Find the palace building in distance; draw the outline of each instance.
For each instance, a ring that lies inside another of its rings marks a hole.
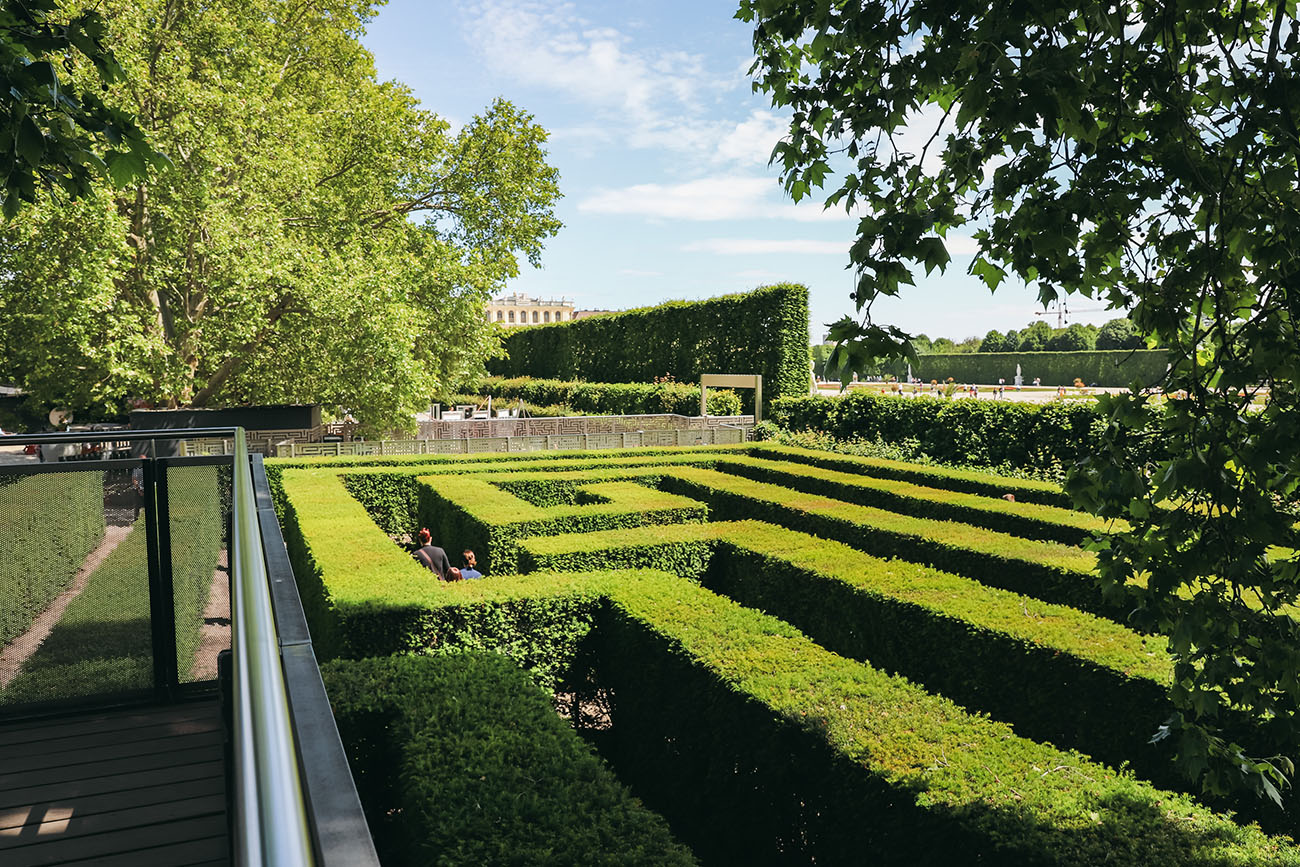
[[[495,322],[507,327],[564,322],[610,311],[596,310],[575,310],[573,301],[562,298],[543,299],[516,292],[512,294],[493,299],[488,303],[485,314],[488,321]]]

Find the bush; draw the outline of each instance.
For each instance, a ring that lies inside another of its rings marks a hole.
[[[783,284],[697,302],[676,302],[612,315],[512,330],[502,340],[508,357],[487,362],[490,370],[501,375],[623,383],[648,382],[665,374],[682,383],[698,382],[702,373],[762,374],[766,400],[807,392],[809,376],[808,295],[805,286]],[[568,401],[552,399],[535,401],[542,404],[556,404]]]
[[[483,572],[509,573],[517,571],[517,543],[520,538],[651,524],[673,524],[706,520],[708,510],[703,504],[626,481],[584,485],[581,490],[588,496],[574,501],[562,497],[556,505],[538,507],[478,477],[450,475],[420,479],[419,522],[434,531],[436,539],[453,541],[456,548],[470,547],[477,553]]]
[[[972,709],[1013,724],[1022,735],[1082,750],[1112,763],[1133,760],[1144,774],[1157,776],[1166,784],[1183,785],[1166,752],[1149,746],[1150,735],[1169,712],[1165,692],[1173,670],[1161,638],[1142,636],[1125,627],[1063,606],[1052,605],[924,566],[873,557],[842,544],[753,520],[660,528],[638,528],[526,540],[520,558],[526,570],[658,569],[696,580],[748,607],[766,611],[801,629],[826,649],[901,674]]]
[[[785,430],[816,430],[841,439],[861,438],[889,442],[914,441],[919,449],[935,460],[958,464],[1060,470],[1097,451],[1104,421],[1091,404],[1048,403],[1042,405],[999,401],[903,399],[857,391],[838,397],[806,396],[775,401],[771,418]],[[1129,447],[1148,460],[1158,460],[1161,454],[1159,442],[1134,438]]]
[[[456,397],[457,402],[471,402],[484,406],[489,395],[497,402],[523,400],[530,412],[537,408],[537,415],[628,415],[673,413],[695,417],[699,412],[700,389],[698,385],[670,381],[650,383],[616,383],[546,380],[523,377],[515,378],[487,377],[477,382],[476,389],[481,395],[472,398],[462,395]],[[732,390],[714,389],[709,392],[707,408],[710,415],[728,416],[741,414],[742,398]]]
[[[1096,564],[1093,554],[1057,543],[1028,540],[965,524],[902,515],[871,507],[854,505],[733,476],[713,470],[689,467],[663,473],[663,488],[707,503],[713,520],[758,519],[824,538],[834,539],[880,557],[896,557],[950,571],[998,587],[1107,616],[1124,616],[1127,606],[1103,601],[1100,588],[1088,577]]]
[[[618,770],[654,808],[664,811],[704,859],[727,863],[854,863],[866,851],[886,863],[1183,864],[1298,863],[1289,841],[1275,840],[1073,753],[1025,740],[1005,724],[975,716],[911,683],[822,648],[785,623],[728,601],[676,576],[634,571],[604,572],[587,556],[583,574],[541,573],[448,585],[407,578],[408,558],[355,513],[364,511],[340,484],[326,486],[321,471],[285,473],[285,494],[312,508],[286,511],[299,550],[352,643],[376,652],[422,648],[442,653],[461,647],[498,651],[524,663],[549,666],[546,679],[557,682],[590,672],[592,685],[611,692],[612,727],[599,735]],[[1064,672],[1073,662],[1053,655],[1060,649],[1120,673],[1125,653],[1133,654],[1133,675],[1158,678],[1129,633],[1101,620],[1088,638],[1075,630],[1087,619],[1065,611],[1053,634],[1052,609],[1002,596],[966,581],[889,563],[871,570],[865,561],[819,541],[801,549],[790,536],[772,539],[764,551],[754,524],[735,536],[777,563],[740,562],[731,578],[769,583],[775,596],[799,597],[810,576],[831,571],[885,607],[907,603],[930,609],[922,649],[942,668],[945,636],[963,651],[1003,659],[1002,668],[979,675],[989,685],[1015,661],[1010,651],[988,649],[1009,640],[1032,656],[1025,670]],[[667,555],[680,528],[657,528],[654,556],[696,571],[707,552],[698,546]],[[849,629],[867,609],[851,616],[823,613],[826,628]],[[355,511],[322,520],[316,513],[338,501]],[[872,628],[885,641],[892,619],[883,613]],[[579,475],[557,473],[555,497]],[[701,473],[650,467],[666,479]],[[1034,698],[1011,684],[1008,701]],[[923,654],[899,644],[898,661]],[[845,561],[815,561],[819,549]],[[857,535],[875,535],[874,520]],[[508,478],[532,484],[527,472]]]
[[[330,663],[321,669],[379,854],[385,864],[670,865],[696,864],[690,852],[674,840],[665,822],[640,804],[571,728],[556,715],[549,699],[520,669],[496,654],[457,654],[438,657],[392,658]]]
[[[5,554],[0,563],[0,648],[30,628],[32,621],[70,584],[88,554],[99,545],[105,530],[102,471],[41,474],[32,476],[0,476],[0,537],[4,540]]]
[[[1001,496],[943,490],[906,481],[876,478],[858,473],[813,466],[805,462],[756,459],[736,456],[719,459],[716,469],[755,480],[822,495],[844,502],[890,510],[898,513],[971,524],[1028,538],[1078,545],[1096,533],[1107,533],[1127,526],[1079,512],[1052,506],[1004,500]],[[1006,486],[1002,493],[1011,493],[1011,486]]]

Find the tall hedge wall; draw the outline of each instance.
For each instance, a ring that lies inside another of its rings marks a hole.
[[[943,381],[950,377],[961,383],[994,384],[1001,378],[1012,384],[1019,363],[1025,385],[1038,378],[1047,386],[1072,385],[1077,377],[1089,385],[1108,387],[1128,387],[1134,379],[1145,385],[1154,385],[1163,378],[1168,364],[1167,351],[1162,349],[1145,350],[1105,350],[1064,352],[967,353],[922,355],[912,369],[913,375],[927,382],[933,379]],[[901,378],[906,376],[907,362],[895,362],[885,367],[884,371]]]
[[[781,284],[697,302],[679,301],[617,314],[513,330],[502,341],[509,357],[492,361],[487,365],[493,374],[566,380],[577,379],[601,382],[646,382],[669,373],[680,382],[697,381],[702,373],[762,374],[765,399],[807,393],[809,376],[808,289],[800,284]]]

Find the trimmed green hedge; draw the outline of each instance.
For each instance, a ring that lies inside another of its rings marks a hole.
[[[511,330],[502,337],[508,357],[487,362],[493,374],[597,382],[647,382],[667,374],[681,382],[698,383],[701,373],[762,374],[765,400],[807,393],[809,385],[808,290],[797,284],[782,284],[696,302],[681,301],[604,316]]]
[[[1023,382],[1029,385],[1037,376],[1044,386],[1072,386],[1077,377],[1090,386],[1127,387],[1135,380],[1144,386],[1156,385],[1163,380],[1168,366],[1168,352],[1162,348],[1136,350],[1111,350],[930,354],[922,355],[912,366],[913,375],[927,383],[934,378],[943,383],[949,376],[959,383],[996,384],[1000,378],[1014,384],[1017,364],[1021,367]],[[906,377],[907,362],[894,362],[881,369],[901,379]]]
[[[624,415],[674,413],[689,416],[699,415],[700,385],[681,382],[639,383],[613,383],[536,379],[526,376],[516,378],[490,377],[480,380],[475,387],[476,395],[510,401],[522,399],[528,404],[541,407],[565,406],[580,413],[595,415]],[[711,389],[708,398],[708,415],[728,416],[741,414],[743,398],[734,391],[723,389]],[[752,399],[744,402],[752,406]]]
[[[153,677],[146,534],[143,517],[89,577],[85,589],[73,599],[46,639],[24,665],[21,672],[0,695],[0,703],[21,703],[148,690],[153,684]]]
[[[511,655],[535,673],[541,682],[553,686],[567,678],[578,643],[589,632],[598,597],[569,594],[556,600],[541,592],[497,608],[468,607],[453,610],[443,622],[432,622],[428,607],[449,593],[472,599],[482,596],[495,579],[447,584],[439,581],[396,546],[369,519],[364,506],[348,493],[337,475],[321,471],[292,471],[283,475],[284,505],[281,519],[285,540],[319,657],[356,658],[441,647],[448,644],[475,650],[486,647],[476,636],[493,634],[493,647],[507,645]]]
[[[28,629],[34,619],[70,584],[88,554],[98,546],[104,533],[103,472],[57,472],[21,477],[0,475],[0,536],[5,542],[5,555],[0,562],[0,648]]]
[[[757,443],[750,452],[753,456],[792,461],[838,471],[907,482],[934,488],[1000,497],[1008,493],[1013,494],[1017,501],[1070,508],[1070,497],[1056,484],[1037,480],[1019,479],[983,472],[947,468],[878,458],[843,455],[823,451]]]
[[[560,497],[557,506],[536,506],[478,476],[433,476],[420,478],[419,522],[433,531],[435,541],[452,550],[473,549],[478,556],[481,572],[502,574],[517,571],[517,543],[520,538],[654,524],[670,524],[707,521],[708,508],[701,503],[627,481],[582,485],[580,491],[586,495],[572,502]]]
[[[641,805],[571,728],[555,714],[549,696],[532,683],[526,673],[496,654],[458,654],[438,657],[390,658],[328,664],[321,670],[381,859],[387,865],[473,865],[498,864],[561,865],[695,865],[693,855],[674,840],[664,821]]]
[[[524,540],[520,560],[524,570],[657,569],[702,582],[714,591],[792,624],[829,650],[903,676],[970,709],[1012,724],[1020,735],[1079,750],[1111,764],[1128,763],[1145,778],[1184,792],[1189,784],[1171,763],[1169,753],[1150,744],[1151,733],[1171,713],[1166,696],[1172,668],[1160,637],[1144,636],[1109,620],[998,589],[924,566],[876,558],[836,542],[753,521],[638,528]],[[1222,805],[1281,832],[1294,833],[1294,818],[1247,793]]]
[[[769,461],[754,458],[728,457],[715,462],[716,469],[755,480],[822,495],[846,502],[885,509],[904,514],[963,522],[1028,538],[1077,545],[1095,533],[1109,533],[1116,527],[1115,522],[1067,509],[923,486],[908,482],[877,478],[793,462]]]
[[[226,519],[230,509],[229,498],[231,471],[230,467],[173,465],[167,469],[168,477],[174,608],[176,621],[177,667],[180,683],[194,681],[195,656],[200,646],[204,615],[224,542]]]
[[[826,651],[787,625],[668,575],[635,571],[534,575],[455,584],[386,580],[378,563],[378,589],[357,573],[351,553],[368,531],[353,524],[349,540],[337,540],[338,524],[314,522],[298,512],[317,572],[352,625],[379,610],[418,612],[418,616],[387,620],[388,634],[370,636],[375,648],[452,647],[468,636],[480,648],[537,653],[540,640],[521,633],[513,612],[528,604],[537,617],[569,622],[572,609],[556,603],[567,598],[595,613],[592,632],[567,634],[596,661],[596,682],[615,696],[609,744],[617,768],[703,857],[726,863],[768,863],[780,859],[854,864],[866,852],[883,861],[906,863],[1178,864],[1300,864],[1300,854],[1288,844],[1214,815],[1184,796],[1163,792],[1079,756],[1017,737],[1008,726],[973,716],[907,682]],[[394,573],[405,558],[372,525],[367,533],[386,549]],[[576,657],[578,647],[553,649]]]
[[[785,398],[773,404],[771,419],[791,431],[818,430],[842,439],[861,438],[888,442],[915,441],[922,452],[932,458],[950,463],[1042,469],[1063,468],[1096,451],[1104,422],[1091,402],[1033,404],[1009,401],[949,400],[936,398],[913,399],[855,391],[841,396],[808,396]],[[1135,437],[1128,447],[1138,456],[1153,460],[1160,456],[1160,442]]]
[[[838,541],[880,557],[894,557],[950,571],[1004,589],[1106,616],[1123,616],[1126,612],[1106,602],[1090,575],[1095,565],[1094,554],[1057,543],[1029,540],[966,524],[909,516],[866,506],[856,505],[704,469],[678,468],[662,476],[663,489],[706,502],[714,520],[756,519]]]

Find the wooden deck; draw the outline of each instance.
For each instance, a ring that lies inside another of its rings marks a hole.
[[[0,725],[0,863],[7,867],[30,867],[34,865],[132,865],[230,865],[223,751],[223,728],[218,702],[210,700],[157,707],[139,708],[18,724]]]

